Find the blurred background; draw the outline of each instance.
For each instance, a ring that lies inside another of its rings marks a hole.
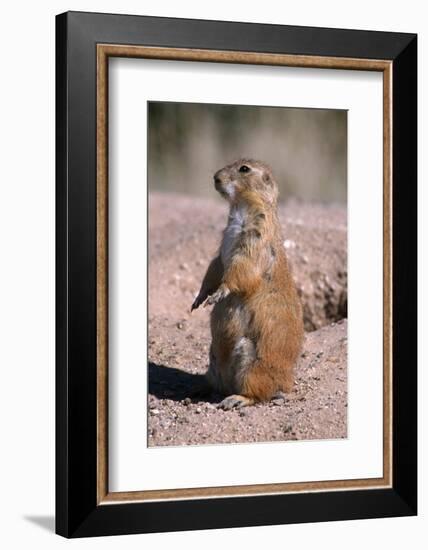
[[[149,102],[148,109],[149,128],[148,177],[150,191],[169,191],[221,199],[214,190],[212,179],[214,172],[240,157],[254,158],[268,163],[272,168],[279,186],[280,202],[292,198],[300,200],[325,203],[347,203],[347,111],[333,110],[180,103],[162,102]]]

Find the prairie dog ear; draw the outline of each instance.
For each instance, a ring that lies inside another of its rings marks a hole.
[[[269,172],[263,172],[263,180],[266,184],[271,186],[272,187],[276,187],[276,184],[274,179],[273,178],[271,173]]]
[[[263,174],[262,178],[264,182],[272,186],[273,182],[271,175],[267,172],[265,171]]]
[[[276,183],[272,176],[267,172],[266,171],[263,175],[263,179],[264,183],[268,186],[266,190],[267,194],[268,192],[269,199],[271,203],[275,203],[277,201],[278,195],[278,188]]]

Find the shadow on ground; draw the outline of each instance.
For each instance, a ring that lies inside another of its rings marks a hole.
[[[211,403],[218,403],[223,397],[208,390],[206,385],[205,376],[200,374],[194,374],[183,371],[179,369],[149,362],[148,368],[149,376],[149,394],[154,396],[159,399],[167,399],[175,401],[181,401],[187,398],[196,401],[203,401]]]

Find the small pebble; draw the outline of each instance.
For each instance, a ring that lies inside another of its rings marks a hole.
[[[160,412],[159,410],[154,408],[155,409],[151,409],[150,412],[150,414],[156,416],[157,414],[158,416]]]
[[[276,398],[278,399],[273,399],[271,402],[272,404],[276,406],[280,406],[284,404],[284,399],[280,398]]]
[[[289,249],[294,248],[296,247],[296,243],[293,241],[288,239],[286,240],[285,240],[283,244],[284,248]]]

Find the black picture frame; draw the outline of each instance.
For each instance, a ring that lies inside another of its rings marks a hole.
[[[417,35],[410,34],[211,21],[69,12],[56,17],[56,533],[66,537],[74,537],[250,526],[415,515],[417,511],[417,131]],[[345,490],[235,497],[97,504],[97,346],[96,284],[97,262],[96,249],[97,227],[96,223],[97,121],[96,89],[97,69],[96,47],[99,43],[211,50],[236,51],[373,60],[387,60],[392,62],[392,320],[392,391],[393,413],[392,444],[392,488]]]

